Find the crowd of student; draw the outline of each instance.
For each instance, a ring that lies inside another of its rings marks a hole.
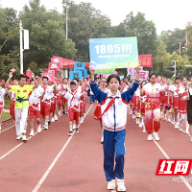
[[[49,82],[47,77],[42,77],[42,79],[36,79],[32,73],[32,79],[27,79],[27,77],[23,75],[19,75],[18,79],[12,79],[12,72],[9,76],[4,88],[0,84],[0,113],[1,115],[4,105],[4,97],[9,95],[11,100],[10,105],[10,114],[15,122],[16,136],[17,141],[21,139],[25,142],[27,141],[26,132],[28,123],[30,123],[31,130],[30,132],[30,136],[33,136],[37,126],[37,132],[40,133],[42,129],[48,130],[48,128],[53,122],[58,121],[58,117],[62,114],[68,114],[69,118],[69,131],[68,135],[72,135],[72,130],[74,129],[76,133],[79,133],[79,123],[83,123],[84,119],[85,109],[87,97],[87,93],[88,85],[87,81],[79,81],[78,79],[74,79],[70,82],[65,78],[57,78],[57,81],[53,82]],[[40,120],[41,116],[43,120],[43,126],[41,126],[41,122]]]
[[[172,123],[176,129],[183,130],[185,120],[186,122],[186,133],[192,136],[192,80],[189,81],[186,77],[182,79],[179,77],[175,77],[172,84],[169,78],[166,79],[159,76],[155,73],[151,73],[147,81],[139,81],[139,77],[141,69],[139,65],[136,70],[136,80],[131,80],[125,79],[121,81],[118,75],[112,74],[106,79],[102,77],[95,81],[94,76],[94,70],[90,68],[90,79],[84,79],[80,81],[74,78],[72,82],[65,78],[58,78],[56,82],[49,82],[47,76],[40,79],[36,79],[33,73],[29,82],[25,75],[20,75],[17,80],[12,78],[11,72],[5,85],[5,89],[0,86],[0,111],[1,113],[4,105],[4,96],[8,94],[11,98],[10,113],[15,122],[16,134],[16,139],[20,140],[27,141],[26,133],[27,127],[27,122],[30,122],[31,131],[29,135],[33,136],[35,127],[37,127],[37,132],[40,133],[42,129],[41,126],[40,116],[42,116],[44,129],[48,131],[48,127],[55,121],[58,121],[58,117],[62,114],[68,114],[69,122],[69,136],[73,135],[73,128],[76,133],[79,133],[79,124],[83,123],[86,109],[87,98],[89,95],[91,104],[97,102],[96,108],[93,114],[93,118],[100,121],[101,129],[101,143],[103,143],[104,155],[104,171],[108,182],[107,189],[115,189],[115,178],[117,178],[118,191],[125,191],[124,178],[124,155],[126,150],[125,145],[125,140],[127,120],[127,112],[130,107],[130,113],[140,128],[143,128],[143,132],[148,134],[147,140],[160,140],[158,133],[160,126],[161,118],[169,123]]]

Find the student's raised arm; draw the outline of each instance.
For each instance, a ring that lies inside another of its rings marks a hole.
[[[11,86],[9,84],[11,79],[13,75],[11,72],[9,75],[9,77],[6,82],[5,87],[5,88],[10,89],[11,89]]]
[[[33,89],[37,88],[38,86],[38,84],[35,77],[34,73],[32,73],[31,76],[33,78],[35,85],[34,84]]]
[[[107,93],[105,93],[100,90],[97,85],[94,81],[94,71],[91,67],[89,70],[90,71],[91,81],[90,85],[91,89],[99,103],[103,102],[107,96]]]
[[[139,65],[136,69],[136,78],[134,84],[133,82],[133,86],[128,89],[128,90],[121,94],[121,95],[124,101],[125,100],[127,102],[129,102],[132,98],[135,92],[139,86],[139,81],[141,68]]]

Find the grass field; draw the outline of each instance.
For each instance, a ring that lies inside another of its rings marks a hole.
[[[2,112],[1,119],[1,120],[5,120],[6,119],[11,118],[11,117],[10,113],[4,112]]]
[[[4,100],[5,104],[4,102],[4,107],[9,108],[10,108],[10,97],[7,97],[9,98]]]

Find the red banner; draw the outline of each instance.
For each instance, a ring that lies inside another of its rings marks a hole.
[[[48,81],[54,82],[55,80],[55,73],[41,73],[41,77],[45,77],[44,76],[48,77]]]
[[[74,68],[74,63],[79,61],[76,61],[60,57],[54,56],[51,58],[51,62],[54,63],[56,63],[60,65],[60,68]],[[89,63],[90,64],[88,61],[86,64],[85,62],[85,67],[89,67]]]
[[[60,71],[60,64],[55,63],[51,62],[50,61],[49,66],[50,69],[53,68],[57,69],[57,71]]]
[[[49,68],[47,69],[46,67],[45,72],[48,73],[55,73],[55,78],[57,75],[57,69],[55,68]]]
[[[139,62],[140,66],[146,67],[153,68],[153,64],[152,55],[139,55]]]

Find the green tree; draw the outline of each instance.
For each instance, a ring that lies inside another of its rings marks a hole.
[[[70,38],[75,42],[75,46],[78,51],[76,60],[81,61],[89,61],[89,39],[92,38],[101,38],[110,37],[112,36],[111,23],[110,19],[107,17],[101,14],[101,11],[96,9],[89,3],[81,3],[78,5],[72,6],[69,10],[69,38]]]
[[[136,16],[134,16],[132,12],[131,13],[127,15],[125,20],[124,21],[124,26],[127,31],[129,36],[136,36],[138,40],[138,50],[139,54],[152,54],[154,58],[155,54],[156,56],[157,44],[157,37],[155,24],[151,21],[147,21],[145,18],[145,14],[143,13],[138,12]]]
[[[0,19],[1,23],[0,30],[0,48],[1,54],[8,54],[9,52],[9,50],[13,50],[14,48],[14,46],[18,46],[19,42],[19,33],[18,20],[16,14],[17,14],[16,10],[15,10],[11,8],[0,8]]]
[[[169,30],[167,31],[162,31],[161,35],[160,40],[164,41],[167,46],[167,50],[171,55],[174,51],[178,53],[179,53],[180,49],[179,51],[179,45],[180,47],[179,43],[181,43],[181,49],[184,45],[185,41],[185,32],[187,31],[183,30],[177,28],[175,29],[174,30],[174,31]]]
[[[66,40],[65,33],[63,28],[64,24],[64,21],[61,14],[54,10],[47,11],[44,6],[40,6],[40,0],[30,0],[28,8],[27,4],[20,13],[19,18],[23,23],[23,28],[28,29],[30,33],[30,49],[24,52],[24,70],[26,70],[32,62],[36,63],[39,68],[44,68],[48,66],[48,63],[53,55],[64,57],[69,59],[73,59],[76,55],[76,51],[75,46],[71,39]]]

